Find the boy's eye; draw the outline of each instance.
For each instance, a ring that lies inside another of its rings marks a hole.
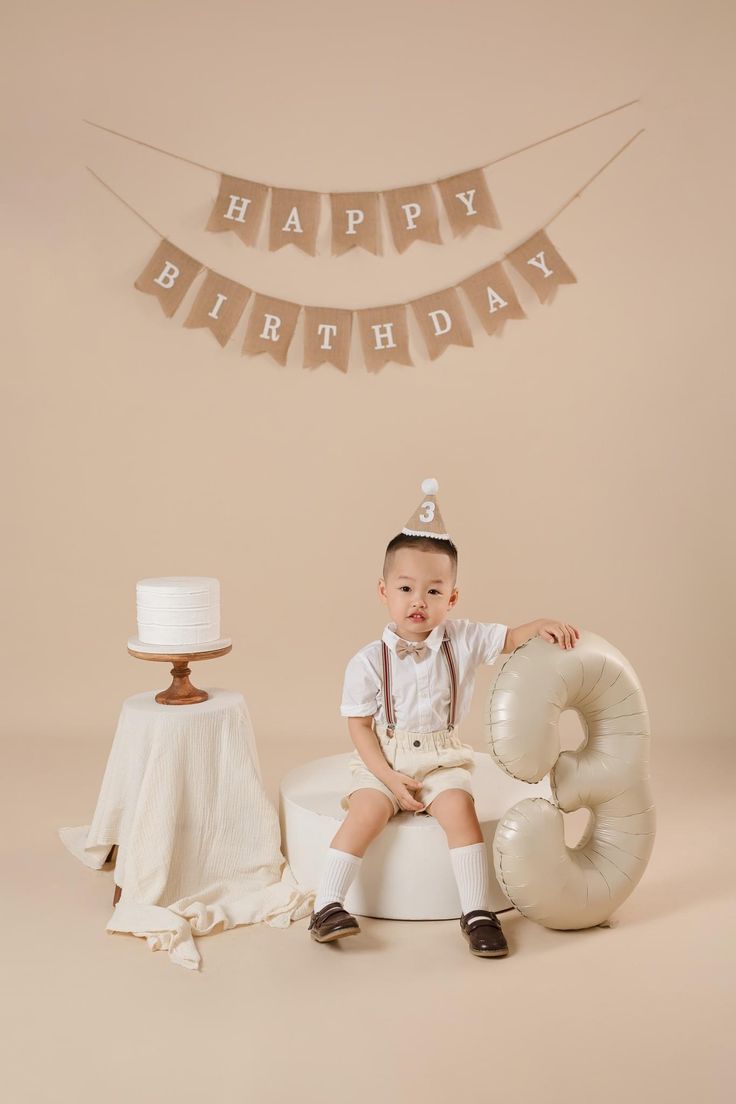
[[[403,591],[407,591],[411,589],[407,586],[409,585],[401,585],[399,589]]]

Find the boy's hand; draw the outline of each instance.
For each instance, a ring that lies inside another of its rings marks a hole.
[[[422,783],[404,773],[393,771],[387,782],[388,787],[396,796],[401,808],[406,811],[422,810],[425,806],[418,801],[410,791],[421,788]]]
[[[573,625],[559,621],[546,621],[541,624],[538,634],[546,640],[553,643],[558,643],[562,649],[574,648],[577,637],[579,638],[579,630]]]

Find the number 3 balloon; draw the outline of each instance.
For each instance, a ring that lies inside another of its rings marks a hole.
[[[525,799],[511,808],[499,822],[492,844],[496,877],[519,913],[552,929],[579,929],[602,924],[631,893],[647,866],[655,836],[655,812],[649,782],[649,721],[645,698],[635,672],[624,656],[602,637],[582,631],[574,648],[565,650],[536,636],[515,650],[503,664],[492,688],[489,704],[489,739],[491,755],[502,769],[514,778],[535,784],[548,774],[556,806],[544,798]],[[566,708],[578,712],[588,739],[575,751],[560,751],[559,717]],[[593,820],[583,839],[574,848],[565,845],[562,813],[588,807]]]

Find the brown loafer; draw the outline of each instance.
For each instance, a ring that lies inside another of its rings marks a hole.
[[[471,953],[484,957],[501,957],[508,954],[508,946],[498,918],[495,913],[481,909],[477,909],[461,915],[460,922],[461,931],[468,942]]]
[[[311,937],[318,942],[326,942],[353,935],[359,934],[361,930],[355,917],[348,913],[340,902],[332,902],[325,906],[318,912],[312,912],[308,929],[311,933]]]

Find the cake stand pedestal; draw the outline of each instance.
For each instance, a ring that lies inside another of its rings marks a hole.
[[[219,647],[212,647],[207,650],[192,651],[185,653],[165,653],[139,650],[129,642],[127,651],[134,657],[144,660],[171,663],[172,683],[167,689],[156,694],[155,701],[163,705],[190,705],[205,702],[209,697],[207,691],[199,689],[192,685],[189,678],[191,671],[189,665],[191,661],[217,658],[232,651],[232,643],[228,642]]]

